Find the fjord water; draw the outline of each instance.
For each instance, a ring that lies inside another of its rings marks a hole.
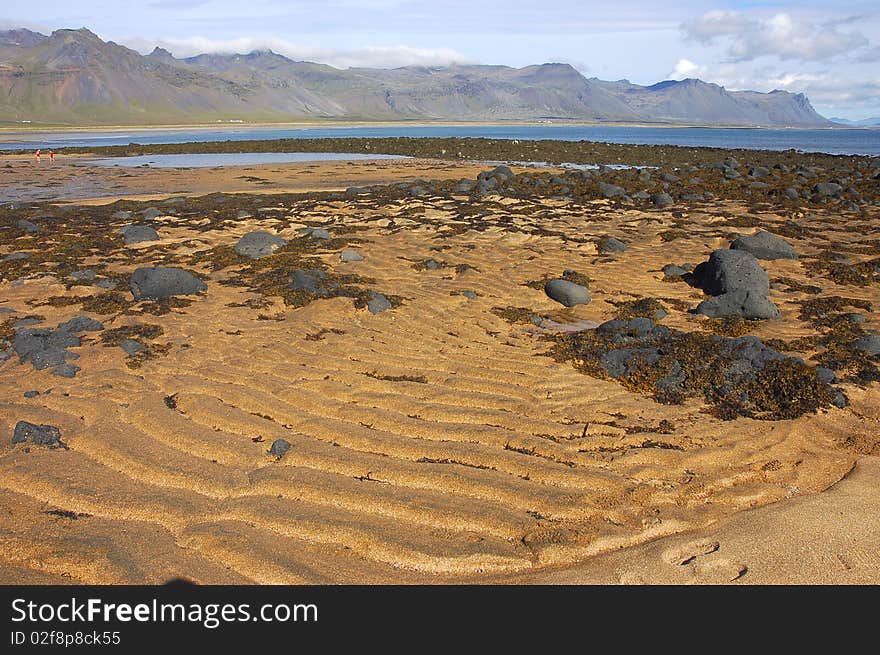
[[[24,149],[103,146],[114,145],[226,141],[329,138],[457,137],[532,140],[592,141],[623,144],[667,145],[776,150],[795,150],[836,154],[855,154],[880,156],[880,129],[802,129],[654,127],[564,125],[513,125],[395,125],[379,126],[284,128],[269,127],[251,128],[227,127],[218,128],[148,129],[85,132],[81,131],[0,135],[0,149]]]

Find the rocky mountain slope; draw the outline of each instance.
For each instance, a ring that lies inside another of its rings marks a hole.
[[[86,29],[55,31],[49,36],[21,29],[0,33],[0,122],[83,124],[155,124],[233,119],[279,121],[313,117],[372,120],[557,120],[673,124],[787,126],[830,126],[802,94],[735,92],[699,80],[667,81],[645,87],[623,81],[609,82],[585,77],[568,64],[547,63],[518,69],[502,66],[405,67],[394,69],[354,68],[343,70],[320,64],[294,61],[268,50],[242,55],[205,54],[181,60],[158,48],[147,56],[112,42],[105,42]]]

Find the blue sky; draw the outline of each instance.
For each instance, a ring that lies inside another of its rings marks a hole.
[[[571,63],[586,75],[646,84],[670,78],[696,77],[732,88],[769,91],[775,88],[806,93],[821,114],[855,119],[880,115],[880,2],[874,0],[735,2],[618,0],[611,2],[576,1],[462,0],[131,0],[41,0],[35,3],[17,3],[0,10],[0,27],[25,26],[45,32],[60,28],[87,27],[102,37],[147,53],[158,44],[180,57],[205,52],[243,52],[266,47],[292,58],[318,61],[340,67],[357,66],[442,65],[454,62],[520,66],[551,61]]]

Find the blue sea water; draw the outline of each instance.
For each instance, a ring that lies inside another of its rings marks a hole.
[[[390,125],[378,126],[285,128],[267,127],[254,128],[224,127],[220,128],[146,129],[97,132],[59,132],[25,135],[0,135],[0,149],[25,149],[140,144],[252,140],[269,140],[289,138],[392,137],[476,137],[495,139],[590,141],[613,143],[694,146],[774,150],[795,150],[836,154],[856,154],[880,156],[880,129],[811,129],[638,127],[564,125]]]

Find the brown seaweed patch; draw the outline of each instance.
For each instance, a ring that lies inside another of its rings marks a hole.
[[[838,392],[817,377],[815,369],[800,361],[781,354],[752,337],[733,338],[672,330],[642,318],[629,321],[610,321],[593,330],[554,336],[550,354],[558,361],[572,362],[582,372],[594,377],[615,380],[632,391],[649,395],[659,402],[679,404],[689,397],[701,395],[717,416],[727,419],[743,416],[766,420],[778,420],[792,418],[830,406],[839,400]]]
[[[492,313],[512,324],[527,324],[531,323],[535,313],[530,309],[523,307],[506,306],[508,307],[494,307],[491,309]]]

